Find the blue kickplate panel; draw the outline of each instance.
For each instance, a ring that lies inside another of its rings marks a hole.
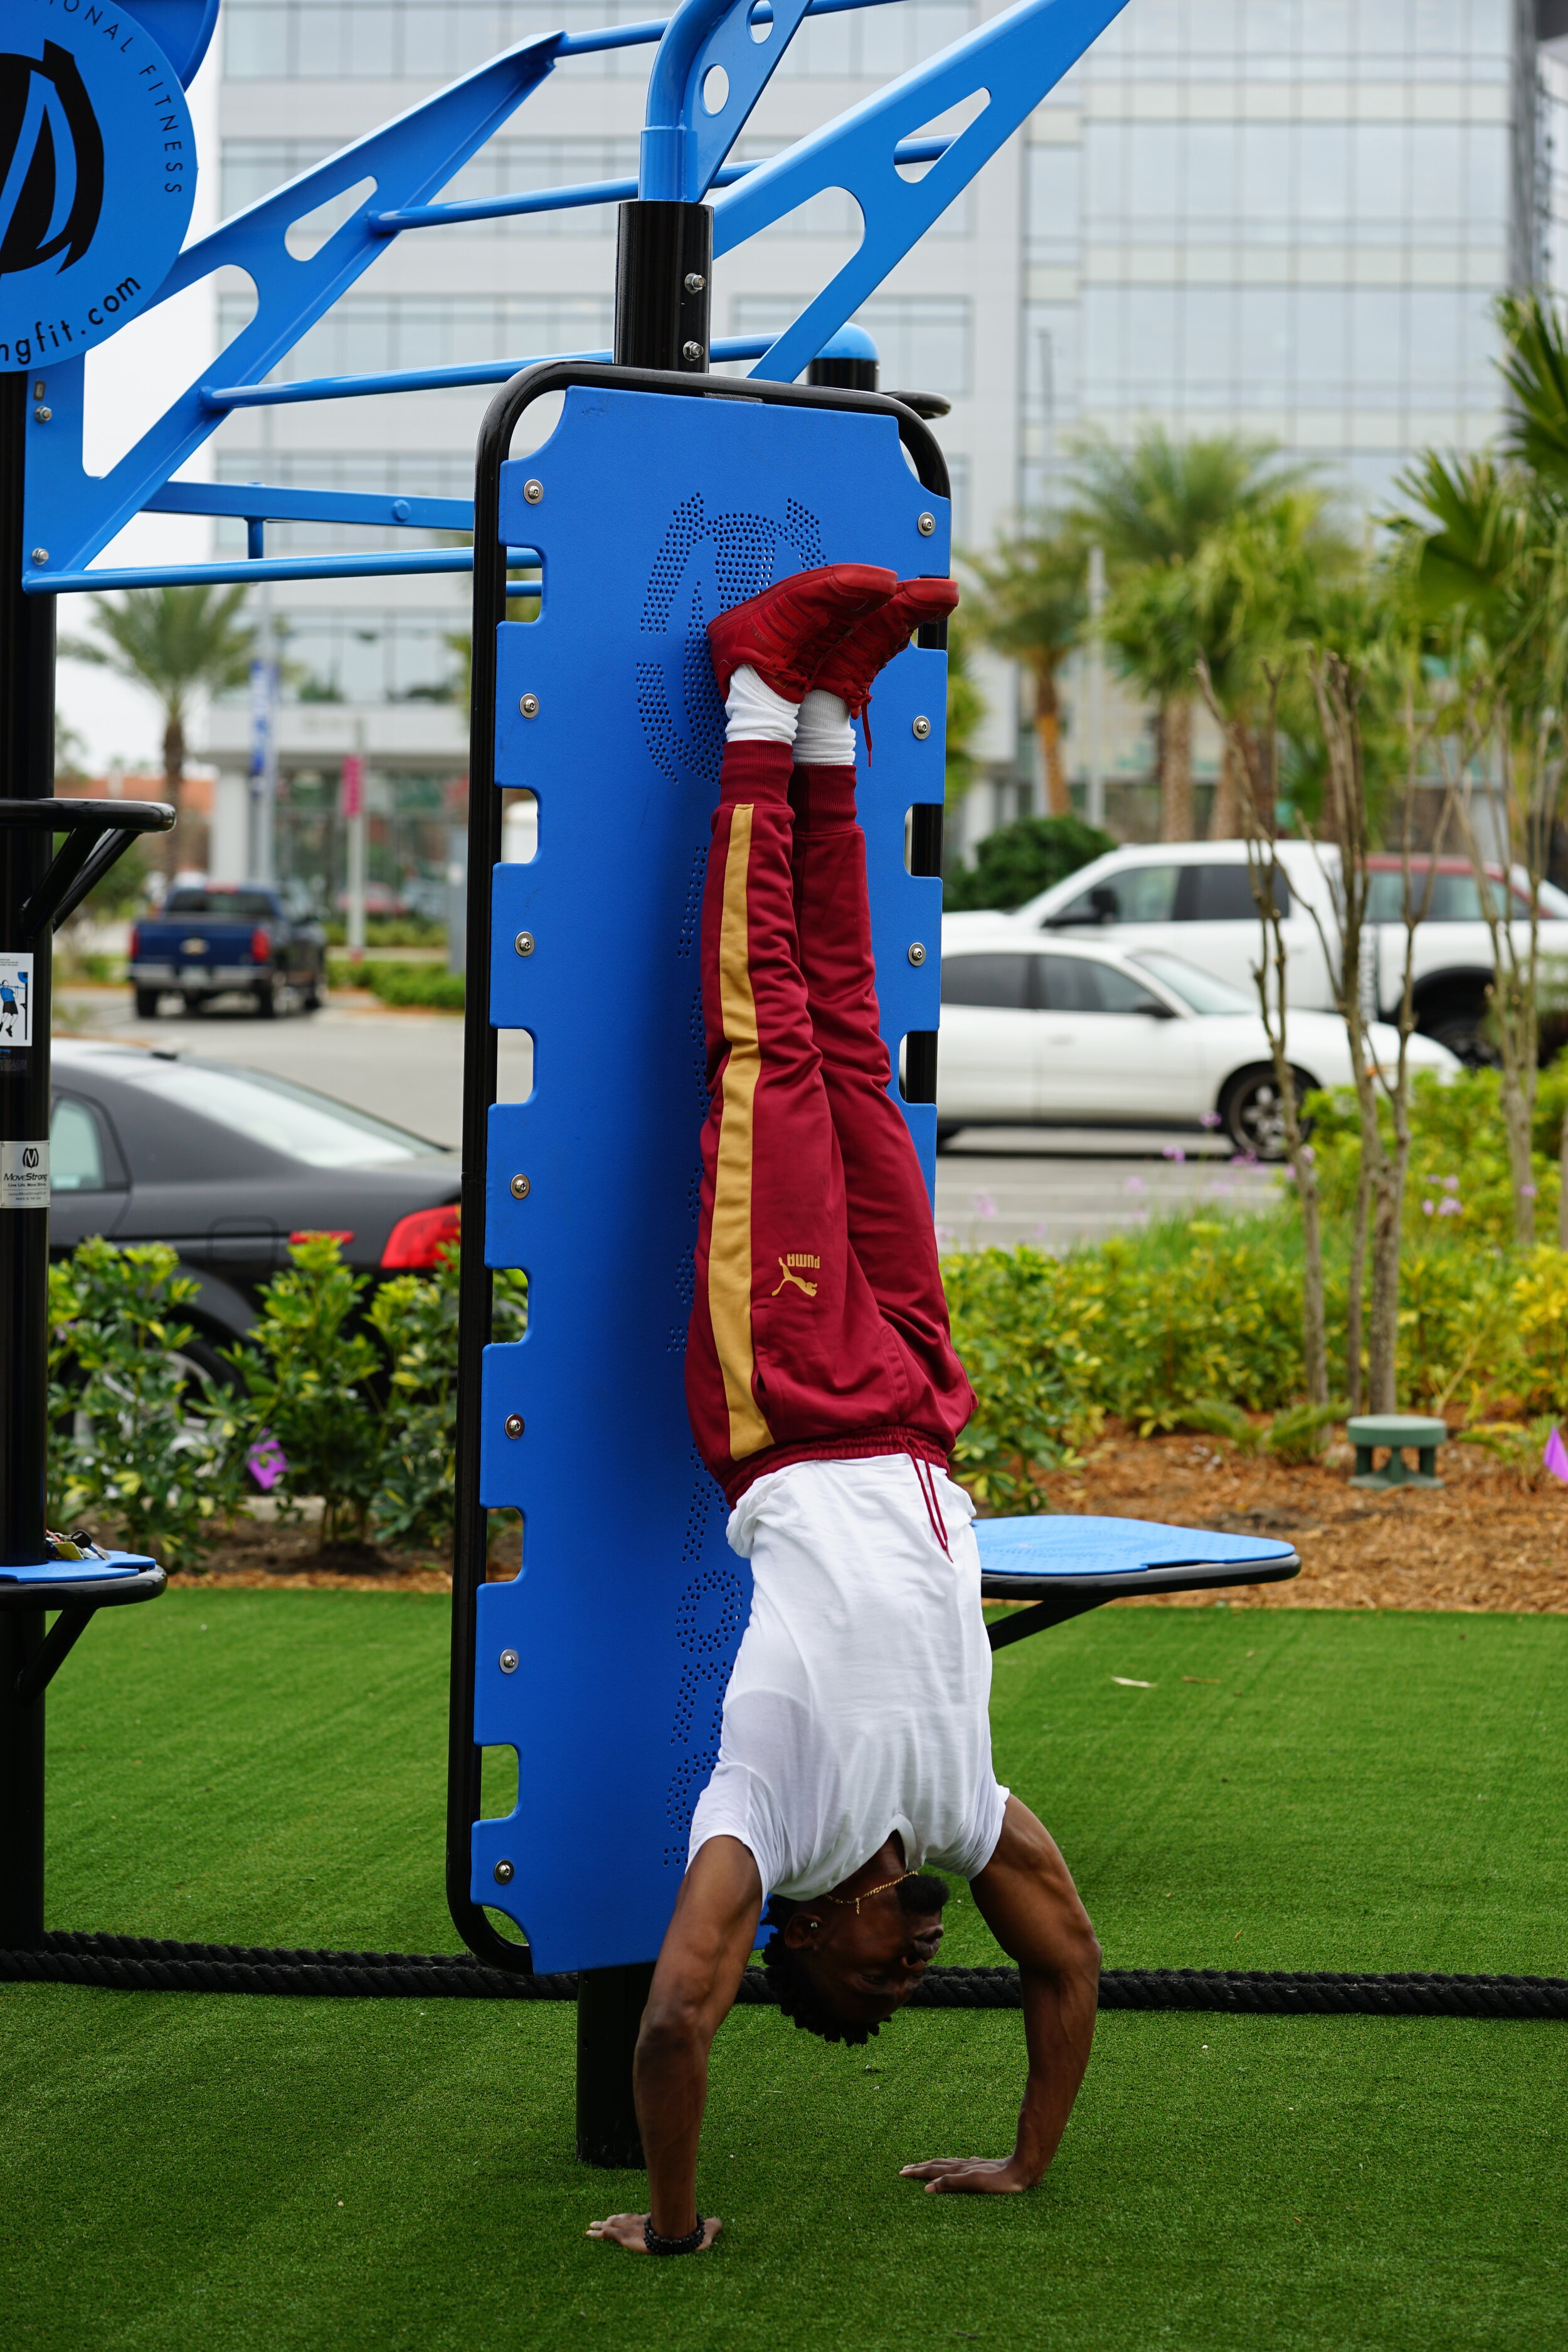
[[[948,572],[948,511],[910,473],[890,417],[576,387],[544,447],[502,468],[501,536],[542,553],[542,612],[500,627],[496,782],[538,794],[538,856],[495,870],[491,1021],[534,1037],[534,1092],[490,1111],[485,1247],[488,1263],[529,1272],[529,1335],[486,1352],[481,1499],[524,1514],[523,1574],[479,1593],[474,1738],[520,1753],[518,1811],[474,1825],[472,1896],[524,1929],[542,1971],[625,1964],[655,1957],[684,1867],[690,1813],[716,1756],[721,1700],[750,1604],[749,1571],[727,1547],[723,1498],[695,1454],[682,1389],[705,1087],[698,922],[723,730],[703,632],[713,614],[795,571],[838,560],[883,563],[903,576]],[[938,1024],[941,884],[906,872],[906,813],[943,797],[945,655],[910,648],[885,670],[873,702],[874,764],[860,771],[883,1024],[890,1045]],[[931,1183],[935,1108],[904,1106]]]
[[[1295,1557],[1291,1544],[1264,1538],[1228,1535],[1120,1517],[1062,1514],[975,1520],[974,1526],[984,1577],[1018,1577],[1123,1575],[1147,1570],[1202,1565],[1264,1564]]]

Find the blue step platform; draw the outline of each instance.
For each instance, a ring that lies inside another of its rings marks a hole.
[[[1300,1571],[1300,1557],[1289,1543],[1119,1517],[1058,1515],[980,1519],[975,1524],[985,1600],[1034,1601],[1037,1606],[993,1622],[989,1637],[994,1650],[1116,1599],[1153,1592],[1205,1590],[1290,1580]]]
[[[94,1546],[85,1549],[78,1559],[57,1558],[20,1566],[0,1566],[0,1583],[9,1583],[34,1588],[80,1584],[142,1576],[157,1565],[150,1556],[137,1555]]]

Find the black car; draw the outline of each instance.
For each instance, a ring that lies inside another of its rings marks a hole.
[[[172,1244],[199,1290],[184,1312],[196,1334],[188,1353],[209,1370],[222,1370],[215,1350],[243,1336],[256,1318],[258,1287],[286,1261],[289,1238],[308,1231],[339,1234],[347,1264],[376,1275],[431,1267],[458,1234],[458,1154],[288,1080],[205,1059],[117,1045],[56,1039],[51,1129],[51,1252],[61,1256],[91,1234],[121,1243],[161,1241]]]

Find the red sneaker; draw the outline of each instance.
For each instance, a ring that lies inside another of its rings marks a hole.
[[[804,700],[824,656],[857,620],[891,595],[898,584],[896,573],[884,568],[858,564],[835,564],[792,575],[717,617],[708,627],[712,662],[721,697],[726,697],[735,669],[749,663],[773,690],[795,704]]]
[[[959,603],[960,588],[952,579],[913,578],[900,583],[892,594],[855,625],[829,648],[811,683],[816,688],[836,694],[845,701],[851,719],[860,719],[868,708],[873,680],[889,660],[904,648],[918,627],[950,614]]]

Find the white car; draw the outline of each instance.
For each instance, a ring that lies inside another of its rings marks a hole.
[[[1251,996],[1262,941],[1243,842],[1236,841],[1121,845],[1010,912],[950,916],[945,935],[953,952],[969,934],[982,936],[1000,922],[1068,940],[1098,940],[1127,951],[1168,950]],[[1486,1029],[1487,998],[1492,977],[1491,943],[1476,882],[1467,859],[1415,857],[1412,875],[1424,917],[1415,932],[1414,997],[1416,1028],[1473,1064],[1496,1060]],[[1291,1005],[1331,1013],[1335,999],[1323,945],[1337,953],[1338,851],[1292,840],[1280,844],[1280,909]],[[1404,976],[1403,877],[1399,856],[1381,852],[1370,860],[1367,974],[1383,1017],[1396,1019]],[[1568,897],[1550,884],[1541,885],[1540,952],[1558,968],[1568,966]],[[1528,878],[1517,872],[1510,880],[1514,938],[1522,952],[1528,936]],[[1563,1041],[1563,1024],[1549,1018],[1542,1027],[1548,1051]],[[1501,869],[1489,869],[1500,893]]]
[[[938,1139],[944,1144],[964,1125],[1221,1127],[1239,1151],[1276,1160],[1284,1152],[1279,1093],[1266,1030],[1255,1000],[1167,950],[1132,951],[1026,932],[993,917],[985,929],[972,916],[944,923],[938,1085]],[[1300,1089],[1349,1087],[1354,1078],[1343,1024],[1336,1014],[1290,1010],[1286,1042]],[[1408,1047],[1411,1067],[1453,1074],[1462,1065],[1444,1045],[1415,1034]],[[1397,1030],[1379,1023],[1368,1034],[1380,1065],[1392,1070],[1399,1053]]]

